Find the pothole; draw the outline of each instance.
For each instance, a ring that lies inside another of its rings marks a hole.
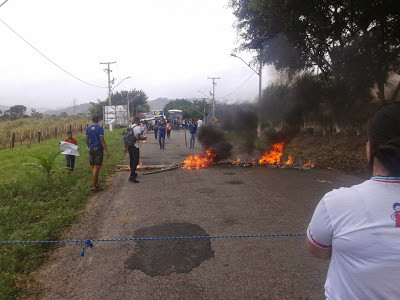
[[[228,184],[235,185],[243,184],[245,182],[238,180],[231,180],[233,181],[228,181]]]
[[[201,193],[208,194],[215,193],[216,190],[212,188],[211,188],[203,187],[205,188],[200,188],[196,189],[196,192]]]
[[[188,273],[203,262],[213,257],[214,253],[211,247],[210,239],[206,238],[202,239],[163,240],[141,241],[137,241],[136,246],[135,253],[125,261],[125,265],[128,269],[135,270],[140,270],[146,274],[152,276],[158,276],[167,275],[173,273]],[[195,224],[175,222],[177,223],[166,223],[159,225],[139,229],[134,232],[134,237],[170,237],[193,236],[208,236],[204,229]]]

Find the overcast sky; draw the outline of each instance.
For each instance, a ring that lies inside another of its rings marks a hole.
[[[244,83],[254,72],[237,58],[229,56],[239,44],[234,26],[235,20],[226,0],[58,0],[9,0],[0,9],[0,19],[6,23],[26,40],[56,63],[77,77],[94,85],[107,86],[107,75],[103,70],[106,65],[99,65],[100,61],[117,61],[111,66],[112,76],[116,78],[115,84],[127,76],[132,76],[116,87],[115,91],[134,88],[144,90],[151,100],[159,97],[176,98],[185,98],[204,97],[198,90],[207,94],[213,88],[208,76],[221,77],[217,82],[215,94],[220,101],[254,100],[258,93],[258,77],[255,73],[246,83]],[[57,108],[71,106],[74,98],[81,104],[99,99],[104,100],[107,96],[107,89],[93,87],[77,80],[55,66],[34,50],[0,21],[1,58],[0,63],[0,105],[9,105],[21,104],[32,107]],[[272,80],[270,73],[264,68],[263,87]],[[251,61],[252,53],[237,53],[247,61]],[[231,93],[228,97],[220,98]]]

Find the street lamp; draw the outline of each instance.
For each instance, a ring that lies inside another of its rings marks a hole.
[[[260,47],[259,52],[258,58],[259,60],[259,70],[257,71],[248,63],[240,57],[235,54],[231,53],[230,56],[238,58],[243,62],[254,72],[258,75],[259,79],[259,87],[258,100],[259,106],[261,102],[262,84],[262,66],[261,53],[262,49]],[[257,136],[260,136],[261,130],[261,126],[260,117],[257,126]]]
[[[206,96],[208,100],[209,98],[210,100],[209,96],[207,96],[204,92],[200,91],[196,91]]]
[[[129,123],[130,113],[130,103],[136,99],[136,98],[140,96],[140,94],[137,94],[137,95],[132,98],[134,99],[129,100],[129,95],[127,92],[127,107],[128,121]]]
[[[203,100],[208,99],[210,100],[210,97],[205,94],[205,93],[201,91],[196,91],[204,95],[205,97],[206,95],[206,98],[202,98]],[[205,111],[205,107],[203,112],[204,120],[204,124],[206,124]],[[214,109],[215,111],[215,106],[213,102],[213,115],[214,117],[215,112]],[[211,95],[211,92],[210,93]]]
[[[112,88],[111,91],[112,91],[120,84],[124,81],[131,78],[129,75],[128,77],[127,77],[123,79]]]

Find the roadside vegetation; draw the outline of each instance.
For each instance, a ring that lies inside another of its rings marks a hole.
[[[71,175],[67,175],[67,172],[53,172],[49,171],[64,168],[66,164],[64,155],[58,155],[51,166],[44,162],[44,169],[32,167],[31,164],[42,165],[36,157],[49,157],[49,162],[52,158],[52,154],[59,149],[59,140],[55,139],[36,144],[0,151],[0,241],[37,240],[54,240],[59,239],[61,234],[79,215],[85,205],[87,198],[90,194],[91,174],[92,170],[88,165],[88,157],[84,134],[75,136],[78,141],[80,156],[76,158],[75,169]],[[0,245],[0,298],[8,299],[22,297],[26,292],[25,286],[30,282],[29,274],[42,263],[47,253],[56,246],[48,244],[31,244],[27,245]],[[100,184],[104,185],[107,176],[115,171],[116,165],[120,163],[124,156],[122,138],[123,128],[112,132],[106,132],[105,137],[110,154],[110,158],[104,161],[103,167],[100,173]]]
[[[45,117],[41,118],[24,118],[12,120],[0,121],[0,150],[11,148],[12,134],[14,134],[14,147],[18,147],[22,145],[39,143],[39,132],[40,130],[40,137],[41,141],[64,137],[67,131],[71,128],[74,133],[80,133],[84,131],[86,127],[91,121],[85,117],[67,117],[63,118],[57,117]]]

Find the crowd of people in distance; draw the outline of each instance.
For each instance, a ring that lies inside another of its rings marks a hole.
[[[141,122],[139,117],[134,117],[132,124],[128,130],[131,129],[131,134],[126,138],[124,133],[125,153],[129,153],[130,161],[130,167],[131,171],[129,181],[138,183],[136,170],[139,163],[139,140],[145,141],[147,138],[147,131],[153,131],[156,139],[158,138],[159,144],[161,150],[165,150],[165,138],[170,138],[172,130],[180,131],[181,129],[188,130],[190,134],[190,148],[194,148],[197,130],[203,125],[203,120],[183,120],[176,118],[166,120],[163,115],[160,118],[148,121]],[[103,127],[99,125],[100,116],[93,116],[91,125],[87,127],[85,132],[86,138],[86,144],[89,151],[89,165],[93,168],[92,183],[92,191],[96,192],[102,190],[98,183],[99,171],[102,166],[104,154],[105,153],[107,159],[110,157],[104,137],[104,131]],[[78,141],[72,137],[72,131],[68,131],[67,137],[63,143],[67,145],[60,147],[65,151],[61,153],[65,155],[67,168],[69,173],[73,172],[75,165],[75,158],[80,154],[77,152],[78,146]]]
[[[131,128],[134,132],[134,139],[130,145],[125,141],[125,153],[129,153],[130,159],[130,167],[131,171],[129,181],[136,183],[138,183],[136,170],[139,163],[139,140],[145,140],[147,137],[147,131],[149,130],[154,132],[154,136],[156,140],[158,139],[160,150],[165,150],[165,138],[170,139],[172,129],[173,130],[180,131],[181,129],[188,130],[190,135],[190,147],[192,150],[195,146],[196,135],[198,128],[202,126],[203,121],[201,120],[196,121],[192,119],[191,120],[169,119],[165,119],[163,115],[158,118],[147,122],[141,123],[139,118],[135,117]]]

